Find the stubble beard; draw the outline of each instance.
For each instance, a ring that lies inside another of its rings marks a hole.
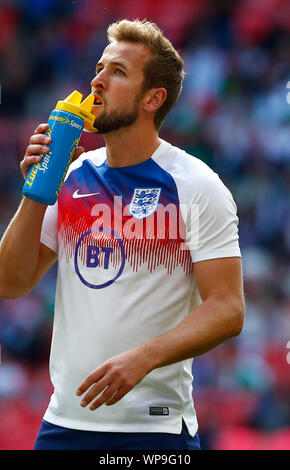
[[[121,128],[129,127],[135,123],[139,115],[139,97],[137,97],[135,101],[132,109],[128,111],[122,111],[114,110],[110,112],[103,111],[103,113],[96,117],[94,122],[94,126],[100,134],[106,134],[115,131],[119,130]]]

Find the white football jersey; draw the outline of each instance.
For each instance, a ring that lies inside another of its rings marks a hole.
[[[120,168],[108,167],[105,148],[85,153],[71,164],[56,204],[47,208],[42,228],[41,242],[58,254],[58,271],[53,332],[50,360],[50,373],[54,391],[44,418],[48,422],[73,429],[114,432],[157,432],[180,433],[183,418],[192,436],[196,433],[198,426],[192,396],[192,359],[155,369],[118,402],[112,406],[102,406],[94,411],[80,407],[81,398],[76,395],[76,390],[85,377],[109,358],[137,346],[174,328],[201,302],[193,268],[195,262],[222,257],[240,257],[238,238],[236,207],[231,194],[216,174],[205,163],[161,139],[160,145],[148,160],[139,164]]]

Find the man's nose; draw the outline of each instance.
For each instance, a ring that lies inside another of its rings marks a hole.
[[[102,73],[98,73],[93,79],[91,82],[91,87],[95,89],[96,90],[104,90],[108,87],[107,86],[106,82],[104,78],[101,74]]]

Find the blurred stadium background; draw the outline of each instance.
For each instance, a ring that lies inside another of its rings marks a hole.
[[[106,44],[106,26],[120,18],[146,18],[156,22],[183,55],[187,74],[181,99],[163,126],[161,136],[204,161],[217,172],[231,191],[237,203],[240,222],[240,241],[243,257],[246,304],[246,323],[241,335],[194,361],[195,391],[195,404],[199,417],[201,441],[204,449],[290,449],[290,366],[287,362],[287,344],[290,338],[290,105],[287,101],[290,85],[290,0],[246,0],[242,1],[218,0],[89,0],[77,1],[35,0],[0,0],[0,77],[1,91],[0,124],[0,229],[1,236],[20,202],[23,182],[19,170],[19,165],[31,134],[38,123],[46,121],[49,113],[58,99],[62,99],[75,89],[88,95],[96,61]],[[0,333],[1,355],[0,378],[0,449],[31,449],[51,392],[51,386],[48,375],[48,360],[53,314],[56,271],[54,266],[30,295],[14,300],[0,299]],[[88,150],[103,145],[103,138],[84,135],[81,142]]]

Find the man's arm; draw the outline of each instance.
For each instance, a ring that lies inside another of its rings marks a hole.
[[[194,267],[198,287],[203,302],[175,327],[166,333],[130,350],[111,358],[85,378],[77,391],[77,395],[81,395],[91,387],[82,400],[81,405],[85,406],[91,402],[90,409],[95,409],[103,404],[111,405],[117,402],[149,373],[156,368],[164,366],[203,354],[226,340],[239,334],[243,328],[244,310],[244,303],[241,259],[237,257],[208,260],[195,263]],[[101,392],[103,393],[96,399]]]
[[[44,274],[57,259],[56,253],[44,245],[40,243],[41,229],[46,206],[35,202],[24,197],[16,213],[4,234],[0,244],[0,296],[7,298],[15,298],[20,297],[28,293],[39,281]]]
[[[244,303],[241,258],[223,258],[198,262],[194,264],[195,273],[200,294],[203,301],[201,305],[195,309],[175,328],[166,334],[153,340],[149,346],[154,348],[156,356],[154,362],[154,368],[167,365],[182,360],[200,355],[212,349],[226,340],[240,334],[243,328],[244,312]],[[148,354],[152,357],[152,353],[148,350]]]
[[[44,245],[40,241],[42,223],[47,206],[33,201],[24,197],[15,215],[9,225],[2,238],[0,245],[0,297],[13,298],[20,297],[28,293],[40,280],[45,273],[57,259],[56,253],[52,250]],[[26,178],[31,165],[39,162],[44,154],[50,151],[49,145],[52,140],[45,133],[50,126],[46,123],[42,123],[35,130],[30,139],[30,143],[27,148],[23,159],[20,164],[20,168],[24,178]],[[80,146],[76,148],[73,159],[74,160],[84,152],[84,148]]]
[[[8,298],[14,298],[22,296],[28,293],[39,281],[46,271],[56,261],[56,254],[51,250],[40,243],[41,228],[44,216],[47,207],[24,197],[16,213],[5,232],[0,243],[0,296]],[[24,157],[20,164],[22,173],[25,179],[31,165],[41,160],[40,154],[46,153],[50,150],[47,146],[51,139],[43,133],[48,129],[48,123],[43,123],[38,126],[30,139],[30,143],[26,150]]]

